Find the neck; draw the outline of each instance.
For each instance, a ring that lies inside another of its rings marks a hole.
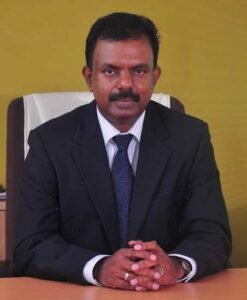
[[[118,130],[122,133],[127,132],[134,124],[136,120],[130,123],[129,122],[127,123],[117,123],[115,124],[111,122],[112,125]]]

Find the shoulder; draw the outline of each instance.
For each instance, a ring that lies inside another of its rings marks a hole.
[[[83,132],[87,132],[90,127],[95,126],[97,118],[96,113],[95,102],[90,103],[79,107],[67,113],[56,118],[50,120],[42,124],[30,132],[28,139],[28,143],[30,147],[35,147],[35,145],[41,146],[41,144],[46,147],[50,148],[55,149],[59,151],[65,150],[66,146],[70,147],[75,136],[79,129]]]
[[[157,103],[152,102],[148,107],[146,117],[145,132],[150,132],[151,131],[153,135],[159,135],[167,138],[170,144],[173,149],[183,149],[183,151],[191,151],[191,149],[195,149],[202,143],[209,144],[211,139],[207,123],[200,119],[186,114],[175,111]]]
[[[70,132],[75,130],[78,126],[82,125],[90,115],[93,116],[95,110],[95,106],[94,101],[90,103],[85,105],[80,106],[77,108],[73,110],[58,117],[52,119],[42,124],[35,129],[39,134],[43,136],[58,135],[65,135]]]
[[[147,114],[150,114],[150,119],[158,119],[160,123],[163,123],[165,127],[166,126],[168,130],[177,130],[181,132],[192,131],[202,127],[207,127],[207,123],[204,121],[196,117],[183,113],[178,112],[173,110],[153,101],[150,101],[150,104],[147,110]]]
[[[147,113],[149,116],[146,123],[146,131],[150,131],[149,127],[151,127],[151,133],[154,135],[161,136],[163,140],[167,142],[166,146],[173,151],[174,155],[177,153],[178,157],[194,157],[199,149],[203,149],[207,152],[204,153],[211,153],[212,149],[211,139],[209,129],[207,123],[200,119],[192,116],[174,111],[168,108],[156,103],[149,103],[151,104]]]

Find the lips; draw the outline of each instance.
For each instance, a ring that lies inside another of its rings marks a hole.
[[[136,101],[132,98],[120,98],[114,101],[117,106],[120,107],[128,107],[133,106],[134,103],[135,105]]]
[[[122,97],[115,100],[117,102],[136,102],[134,98],[133,100],[133,97]]]

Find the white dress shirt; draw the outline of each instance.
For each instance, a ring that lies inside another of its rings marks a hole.
[[[111,169],[113,161],[118,149],[115,143],[112,138],[119,134],[132,134],[133,136],[128,148],[128,157],[135,175],[136,170],[139,152],[139,147],[143,125],[145,114],[145,110],[130,129],[126,132],[122,133],[118,130],[109,122],[102,115],[97,106],[97,115],[100,126],[102,132],[107,154],[110,168]],[[102,254],[94,257],[86,263],[83,269],[83,276],[85,280],[94,285],[101,286],[100,283],[95,280],[93,276],[93,269],[97,262],[103,258],[109,256]],[[171,254],[171,256],[182,258],[186,260],[190,263],[192,268],[190,273],[179,281],[187,282],[195,275],[197,267],[195,262],[192,258],[178,254]]]

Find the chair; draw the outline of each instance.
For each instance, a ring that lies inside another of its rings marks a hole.
[[[24,159],[28,150],[27,139],[30,130],[50,119],[63,114],[79,106],[90,102],[94,98],[92,93],[86,92],[63,92],[59,93],[47,93],[26,95],[10,102],[8,109],[7,122],[7,180],[6,184],[7,188],[7,201],[6,224],[6,259],[9,266],[4,268],[7,269],[10,276],[12,272],[12,255],[14,246],[16,221],[19,208],[19,203],[24,165]],[[175,110],[184,113],[184,107],[181,102],[174,98],[164,94],[153,94],[151,99]]]

